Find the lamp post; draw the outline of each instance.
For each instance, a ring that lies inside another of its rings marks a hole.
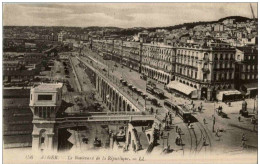
[[[215,117],[215,102],[214,100],[214,105],[213,114]]]
[[[145,102],[144,107],[145,112],[146,110],[146,97],[144,97]],[[145,91],[147,87],[147,82],[146,80],[146,84]]]
[[[254,98],[254,104],[253,113],[255,113],[256,106],[255,105],[256,100],[257,96]]]

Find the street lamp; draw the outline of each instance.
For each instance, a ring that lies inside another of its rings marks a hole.
[[[254,99],[254,104],[253,113],[255,113],[256,108],[255,104],[257,97],[257,95]]]
[[[146,97],[145,95],[144,100],[145,100],[144,109],[146,112]],[[146,80],[146,84],[145,91],[147,87],[147,82]]]

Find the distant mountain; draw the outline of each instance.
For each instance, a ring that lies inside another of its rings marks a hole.
[[[235,19],[235,22],[246,22],[248,20],[253,20],[251,19],[246,17],[238,16],[231,16],[223,18],[222,18],[217,21],[220,22],[221,22],[227,19]]]
[[[227,19],[235,19],[235,22],[246,22],[248,20],[253,20],[251,19],[246,17],[238,16],[230,16],[228,17],[222,18],[216,21],[208,21],[185,23],[177,25],[172,26],[160,27],[145,28],[141,27],[136,27],[125,29],[120,30],[122,31],[117,31],[114,33],[121,35],[133,35],[144,30],[146,30],[150,32],[153,32],[157,30],[158,29],[165,29],[170,31],[176,29],[183,28],[181,27],[186,27],[188,29],[194,28],[195,26],[200,25],[204,25],[209,24],[218,23],[222,22]]]
[[[128,36],[137,34],[139,32],[146,30],[150,32],[153,32],[157,30],[158,29],[165,29],[170,31],[181,28],[186,27],[186,29],[190,29],[193,28],[198,25],[212,24],[215,23],[222,22],[227,19],[235,19],[235,22],[245,22],[248,20],[253,20],[251,19],[246,17],[238,16],[230,16],[228,17],[222,18],[216,21],[205,21],[185,23],[177,25],[172,26],[160,27],[155,27],[147,28],[143,27],[123,28],[109,26],[107,27],[94,26],[84,27],[75,27],[55,26],[51,27],[37,26],[33,26],[30,28],[46,29],[50,28],[51,30],[52,31],[59,32],[63,30],[70,30],[74,31],[79,34],[82,33],[94,31],[103,31],[108,34],[113,34],[125,36]],[[4,26],[4,29],[9,28],[26,28],[29,26]]]

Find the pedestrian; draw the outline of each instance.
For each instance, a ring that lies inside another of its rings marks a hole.
[[[207,138],[203,137],[203,146],[206,146],[206,139]]]
[[[241,139],[241,147],[245,148],[243,147],[245,147],[245,142],[246,140],[244,132]]]
[[[179,145],[182,145],[182,138],[179,138]]]
[[[162,130],[160,135],[161,137],[161,139],[163,139],[163,136],[164,134]]]
[[[179,128],[178,131],[178,133],[181,139],[181,128]]]
[[[245,140],[245,134],[243,132],[242,137],[241,141],[242,140]]]
[[[167,121],[166,119],[166,129],[168,129],[169,123],[168,119]]]
[[[133,144],[133,149],[136,154],[136,144]]]
[[[176,145],[179,145],[179,137],[177,137],[175,141]]]
[[[205,118],[203,120],[205,126],[206,122],[206,119]]]
[[[220,138],[219,133],[219,129],[217,127],[217,130],[215,134],[216,138],[217,136],[219,140],[220,139],[219,136]]]
[[[188,124],[187,124],[189,128],[190,124],[190,120],[188,120]]]
[[[240,122],[241,121],[241,117],[239,115],[238,117],[238,121]]]
[[[218,127],[216,132],[219,133],[219,129]]]
[[[192,129],[192,124],[191,124],[187,127],[190,129]]]

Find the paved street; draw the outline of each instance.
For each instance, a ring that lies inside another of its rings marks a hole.
[[[220,154],[225,153],[241,153],[245,151],[256,152],[257,148],[251,145],[256,145],[257,141],[257,132],[253,131],[253,126],[250,118],[242,118],[240,122],[238,122],[239,111],[241,108],[242,101],[232,102],[231,107],[222,102],[214,103],[197,100],[194,101],[195,107],[199,106],[202,102],[203,108],[202,112],[194,112],[193,115],[200,121],[193,124],[193,129],[189,129],[186,124],[185,125],[179,117],[175,118],[173,122],[172,130],[169,131],[169,144],[173,149],[181,154],[181,152],[187,153],[188,152],[192,154],[209,152],[217,150]],[[112,75],[119,79],[122,78],[151,97],[155,97],[154,96],[146,92],[146,82],[140,78],[140,74],[134,71],[130,71],[130,69],[124,66],[123,68],[117,63],[118,67],[115,67],[115,62],[110,60],[104,60],[94,53],[87,49],[84,49],[83,54],[88,57],[81,57],[82,60],[87,61],[92,60],[96,65],[98,67],[107,69],[107,74]],[[176,132],[174,132],[176,126],[180,127],[183,132],[183,140],[185,144],[183,150],[175,144]],[[184,99],[176,96],[165,91],[165,95],[170,99],[185,104],[191,104],[190,100]],[[214,109],[221,105],[223,107],[223,111],[228,115],[228,118],[223,118],[219,116],[214,112]],[[242,149],[241,144],[241,137],[244,132],[246,134],[248,147],[247,149]],[[249,113],[253,113],[254,103],[254,99],[247,99],[249,111]],[[129,89],[129,95],[133,97],[133,99],[138,99],[139,102],[144,105],[144,100],[140,97],[139,97]],[[163,107],[153,107],[158,110],[158,112],[162,117],[168,110]],[[213,128],[213,114],[216,121],[214,128],[215,132],[218,128],[221,131],[218,137],[212,132]],[[154,152],[158,151],[162,151],[163,140],[160,140],[160,145],[154,149]],[[156,86],[161,89],[165,88],[162,84],[156,82]],[[207,138],[206,139],[207,146],[202,146],[203,137]],[[164,101],[158,99],[161,105]],[[205,117],[206,124],[202,124]],[[124,90],[128,90],[127,87],[123,87]],[[167,135],[168,131],[164,133]]]

